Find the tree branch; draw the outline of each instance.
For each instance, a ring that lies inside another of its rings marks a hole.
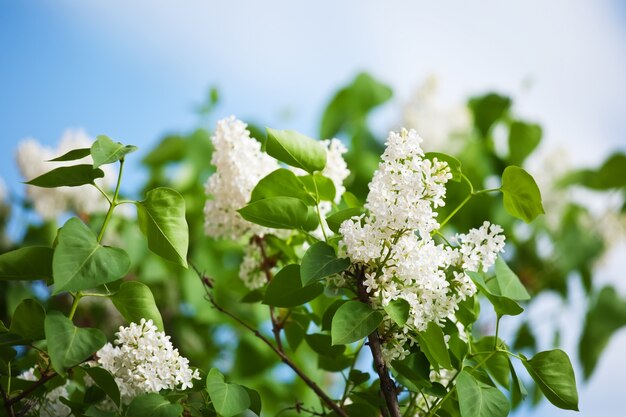
[[[5,391],[3,386],[0,383],[0,393],[2,397],[7,414],[8,417],[15,417],[15,414],[11,403],[8,395]]]
[[[284,352],[280,350],[266,337],[253,327],[235,315],[218,304],[209,290],[212,286],[210,279],[203,274],[190,262],[189,262],[202,282],[208,300],[215,309],[234,320],[252,333],[266,345],[288,366],[302,379],[304,383],[312,389],[315,393],[326,405],[337,413],[340,417],[349,417],[343,409],[332,399],[312,380],[287,356]]]
[[[13,405],[17,403],[28,396],[34,391],[42,385],[53,378],[58,375],[55,371],[50,373],[43,373],[40,379],[31,385],[15,397],[8,399],[9,405]]]
[[[380,338],[377,329],[368,336],[368,342],[374,361],[375,368],[380,380],[380,389],[385,400],[391,417],[401,417],[396,388],[394,381],[391,378],[383,357]],[[363,284],[364,273],[361,269],[356,280],[357,289],[357,293],[360,301],[369,304],[370,298]]]

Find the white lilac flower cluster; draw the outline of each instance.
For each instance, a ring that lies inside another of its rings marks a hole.
[[[261,179],[280,167],[277,161],[262,151],[260,143],[251,137],[245,123],[232,116],[218,122],[212,141],[214,150],[211,162],[217,169],[205,185],[205,192],[208,198],[204,208],[205,220],[205,233],[214,238],[225,238],[236,239],[249,238],[252,234],[261,235],[271,232],[275,234],[278,232],[249,222],[242,218],[237,211],[248,203],[252,190]],[[321,141],[327,152],[327,164],[321,174],[332,180],[336,190],[335,202],[338,202],[345,190],[344,183],[350,172],[342,155],[347,152],[347,148],[337,139]],[[245,249],[239,275],[246,286],[251,289],[259,288],[267,282],[264,273],[260,268],[261,258],[259,248],[254,245],[249,245]],[[330,202],[320,202],[321,217],[330,212],[332,206]],[[296,173],[306,174],[306,172],[293,168]],[[319,228],[314,234],[323,235]]]
[[[45,394],[41,400],[35,404],[28,410],[26,415],[44,417],[50,417],[69,416],[71,412],[71,409],[60,401],[61,398],[68,398],[69,394],[67,390],[69,383],[69,381],[64,385],[56,387]],[[19,375],[17,378],[28,381],[36,381],[40,379],[36,376],[34,368],[31,368]]]
[[[89,214],[108,210],[108,204],[106,200],[97,189],[89,185],[74,187],[45,188],[27,185],[27,196],[32,202],[37,213],[45,219],[53,219],[64,212],[71,210],[76,212]],[[54,169],[63,166],[79,164],[89,164],[93,162],[90,155],[80,160],[64,162],[48,162],[49,160],[62,155],[73,149],[91,147],[93,140],[83,130],[67,130],[63,135],[57,148],[53,149],[41,145],[36,140],[31,138],[21,141],[18,147],[16,158],[21,173],[24,179],[28,181]],[[105,165],[100,168],[105,172],[104,178],[97,179],[96,183],[102,188],[108,188],[111,184],[112,166]]]
[[[210,237],[237,239],[249,234],[264,234],[267,229],[244,220],[237,211],[248,203],[252,191],[258,181],[279,167],[277,161],[261,151],[261,144],[251,137],[245,123],[232,116],[218,121],[215,133],[211,140],[214,148],[211,163],[216,169],[215,173],[210,176],[205,186],[205,194],[212,198],[206,202],[204,209],[205,219],[205,233]]]
[[[123,401],[127,403],[138,395],[146,393],[156,393],[163,389],[187,389],[193,386],[192,379],[200,379],[198,370],[192,370],[188,365],[189,361],[180,355],[177,349],[173,347],[169,336],[158,330],[151,320],[142,319],[139,324],[131,323],[129,327],[120,327],[115,342],[116,347],[109,343],[97,352],[98,360],[98,365],[110,372],[114,377],[119,388]]]
[[[410,304],[410,313],[406,324],[383,347],[386,360],[401,359],[408,353],[404,345],[414,343],[410,332],[424,331],[430,322],[441,324],[456,311],[460,302],[476,293],[476,287],[465,272],[470,271],[486,270],[494,264],[497,254],[503,250],[504,242],[500,227],[487,222],[480,228],[456,237],[461,246],[453,247],[436,243],[430,235],[439,228],[435,209],[445,204],[446,183],[451,177],[450,170],[446,162],[426,159],[420,144],[422,140],[414,131],[390,132],[380,167],[373,177],[365,207],[369,213],[345,221],[340,228],[342,239],[340,246],[351,260],[366,265],[364,285],[375,307],[382,307],[401,297]],[[392,328],[390,321],[382,326]]]

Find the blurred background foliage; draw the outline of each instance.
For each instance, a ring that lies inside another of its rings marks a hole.
[[[596,267],[624,231],[626,179],[626,154],[613,154],[595,169],[572,169],[556,156],[538,161],[536,155],[543,134],[541,126],[516,115],[513,98],[494,93],[469,98],[461,113],[468,121],[447,129],[444,125],[433,148],[425,132],[425,150],[451,153],[461,161],[464,172],[476,186],[493,187],[507,165],[520,165],[537,177],[543,196],[546,214],[528,225],[505,214],[500,197],[484,194],[472,200],[447,226],[450,233],[478,227],[486,217],[502,225],[507,236],[506,259],[534,296],[544,293],[558,294],[565,304],[570,300],[574,281],[578,280],[584,290],[584,303],[577,307],[587,310],[579,341],[578,359],[585,379],[591,378],[603,350],[615,332],[626,325],[626,303],[612,286],[597,285]],[[259,391],[263,399],[265,413],[272,415],[301,401],[315,401],[315,396],[268,349],[233,322],[213,309],[205,298],[203,284],[195,273],[165,261],[149,251],[131,215],[116,218],[107,237],[110,243],[122,240],[132,260],[133,268],[127,279],[141,281],[151,287],[164,320],[166,333],[171,334],[175,346],[197,367],[205,370],[215,366],[227,373],[229,378]],[[190,235],[189,257],[196,266],[214,281],[216,301],[266,333],[270,331],[266,308],[246,301],[252,298],[237,276],[242,254],[239,242],[212,240],[204,235],[204,184],[212,172],[210,131],[201,126],[188,131],[165,136],[143,157],[142,164],[147,172],[146,183],[131,186],[140,196],[153,187],[164,186],[176,189],[185,197]],[[345,184],[360,201],[365,201],[368,183],[385,146],[371,127],[371,114],[393,97],[391,88],[363,72],[334,94],[323,113],[319,126],[319,138],[340,137],[350,148],[346,158],[352,174]],[[322,298],[306,310],[303,306],[292,313],[286,325],[287,337],[296,362],[316,381],[336,391],[343,385],[323,369],[341,369],[335,354],[313,338],[302,339],[303,332],[288,329],[306,329],[310,322],[323,323],[324,312],[329,307]],[[18,237],[7,235],[6,227],[17,204],[28,212],[29,202],[12,201],[9,197],[0,205],[0,253],[28,244],[51,245],[61,222],[47,221],[21,225],[24,234]],[[50,297],[44,284],[0,281],[0,319],[6,324],[21,300],[30,296],[66,310],[72,302],[69,297]],[[81,302],[80,326],[103,325],[111,340],[122,319],[107,301]],[[515,325],[514,346],[531,354],[539,349],[540,338],[526,314]],[[597,212],[571,196],[580,191],[600,200],[608,195],[621,200],[621,210]],[[466,183],[448,182],[447,204],[440,214],[443,218],[467,196]],[[443,123],[427,112],[406,113],[401,124],[422,131],[430,128],[428,123]],[[213,88],[198,111],[204,120],[210,120],[219,106],[219,93]],[[264,132],[259,121],[249,121],[250,130],[256,139],[263,140]],[[561,327],[552,326],[548,344],[559,346]],[[18,366],[27,368],[34,360],[32,352],[23,356]],[[101,224],[96,217],[90,224]]]

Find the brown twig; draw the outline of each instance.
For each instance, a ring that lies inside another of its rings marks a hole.
[[[15,413],[14,411],[8,395],[5,391],[3,386],[0,383],[0,393],[2,397],[7,414],[10,417],[15,417]]]
[[[396,387],[394,382],[390,376],[389,371],[386,365],[383,357],[380,337],[377,330],[368,335],[368,342],[374,361],[375,368],[380,380],[380,389],[385,400],[391,417],[401,417],[401,414],[398,401]],[[369,304],[370,298],[363,284],[364,271],[360,270],[356,281],[357,289],[357,293],[360,301]]]
[[[49,373],[44,373],[40,379],[19,394],[15,397],[9,399],[10,405],[13,405],[25,398],[42,385],[55,377],[58,374],[55,372],[51,372]]]
[[[203,285],[208,300],[215,309],[234,320],[252,333],[266,345],[288,366],[302,379],[304,383],[312,389],[315,393],[326,405],[337,413],[340,417],[349,417],[343,409],[332,399],[312,380],[287,356],[284,352],[280,350],[266,337],[255,328],[250,325],[237,316],[225,309],[216,302],[207,285]],[[201,272],[197,269],[193,263],[189,262],[192,267],[203,283],[211,281]]]

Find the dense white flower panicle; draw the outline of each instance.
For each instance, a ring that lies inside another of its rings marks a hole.
[[[177,349],[173,347],[168,336],[158,330],[151,320],[142,319],[140,323],[131,323],[129,327],[120,327],[114,346],[109,343],[97,352],[98,364],[113,375],[119,387],[123,400],[127,403],[138,395],[146,393],[156,393],[164,389],[187,389],[193,386],[193,379],[200,379],[198,370],[192,370],[188,365],[189,361],[180,355]]]
[[[346,191],[344,184],[344,182],[350,174],[347,164],[343,157],[343,154],[347,153],[348,150],[340,140],[334,139],[320,141],[322,145],[327,149],[327,162],[325,167],[322,172],[323,175],[331,179],[335,187],[336,192],[335,197],[335,203],[339,203],[341,197]]]
[[[478,272],[480,270],[487,272],[490,267],[494,264],[499,253],[504,251],[505,241],[505,237],[501,234],[503,230],[501,226],[485,221],[481,227],[477,229],[472,229],[466,234],[461,234],[456,237],[460,244],[460,253],[462,257],[462,268],[468,271]]]
[[[239,271],[239,277],[243,282],[246,287],[253,290],[261,287],[268,282],[265,274],[261,267],[263,261],[260,249],[255,245],[249,244],[244,249],[244,255]]]
[[[19,169],[25,180],[31,180],[58,167],[81,164],[89,164],[94,163],[90,155],[80,160],[61,162],[47,162],[51,159],[62,155],[73,149],[82,148],[90,148],[94,140],[87,135],[83,130],[67,130],[63,135],[57,149],[52,149],[41,145],[33,138],[22,140],[18,146],[16,157]],[[27,185],[27,195],[32,202],[37,213],[45,219],[53,219],[62,213],[69,210],[88,214],[105,211],[109,208],[106,200],[95,187],[88,185],[73,187],[45,188]],[[104,165],[99,168],[104,171],[105,176],[95,181],[101,188],[107,189],[112,185],[113,165]]]
[[[210,199],[206,202],[204,210],[205,218],[205,233],[210,237],[237,239],[248,233],[263,234],[267,229],[244,220],[236,211],[246,205],[249,201],[251,192],[260,179],[279,168],[277,161],[261,151],[261,144],[251,137],[246,124],[232,116],[218,121],[215,133],[211,140],[214,148],[211,163],[216,167],[216,172],[210,177],[205,185],[205,192]]]
[[[504,238],[501,227],[486,222],[483,226],[458,237],[459,246],[436,244],[430,234],[438,228],[435,209],[445,204],[446,183],[451,177],[450,170],[446,162],[425,159],[420,144],[422,140],[415,131],[403,131],[399,134],[391,131],[379,168],[374,174],[365,206],[369,213],[344,221],[340,227],[341,238],[340,247],[351,260],[364,265],[363,285],[374,308],[381,308],[398,299],[404,299],[410,306],[409,315],[405,325],[398,328],[388,316],[383,322],[382,331],[386,336],[382,352],[387,362],[405,357],[409,352],[407,348],[415,342],[412,333],[424,331],[431,322],[443,325],[446,320],[452,318],[460,302],[476,293],[476,287],[465,271],[487,270],[494,263],[498,253],[504,249]]]
[[[69,394],[67,390],[69,384],[68,380],[64,385],[56,387],[44,395],[40,402],[37,402],[27,413],[28,416],[50,417],[69,416],[71,412],[71,409],[60,401],[61,398],[69,398]],[[31,368],[19,375],[17,378],[28,381],[38,381],[39,379],[35,374],[35,368]]]

